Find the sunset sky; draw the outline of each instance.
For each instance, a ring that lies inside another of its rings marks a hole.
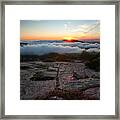
[[[20,20],[20,40],[61,40],[65,39],[69,40],[73,39],[82,40],[95,40],[95,39],[99,40],[100,38],[100,21],[98,20]]]

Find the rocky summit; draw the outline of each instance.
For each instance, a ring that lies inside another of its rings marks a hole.
[[[84,65],[86,64],[80,61],[72,62],[41,62],[35,61],[33,62],[21,62],[21,73],[20,87],[20,99],[23,100],[99,100],[100,98],[100,73],[90,69]]]

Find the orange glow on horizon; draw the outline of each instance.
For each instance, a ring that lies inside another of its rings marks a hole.
[[[36,40],[68,40],[69,41],[73,39],[65,39],[61,37],[59,38],[44,38],[46,39],[37,37],[36,38],[32,37],[22,38],[22,36],[20,40],[29,40],[27,41]],[[86,38],[88,37],[83,37],[81,38],[75,38],[72,40],[76,39],[74,40],[100,40],[100,38],[98,37],[94,37]]]
[[[46,36],[38,35],[35,36],[31,34],[32,35],[25,35],[27,34],[21,35],[20,39],[23,40],[74,40],[72,39],[79,40],[91,40],[100,39],[100,35],[98,34],[85,34],[81,33],[83,34],[78,34],[74,35],[76,34],[67,36],[62,35],[56,36],[58,35],[50,35],[46,34]]]
[[[19,38],[22,40],[62,40],[63,37],[43,37],[35,36],[37,37],[31,36],[23,36]]]

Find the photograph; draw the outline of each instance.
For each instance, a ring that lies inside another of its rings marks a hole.
[[[100,100],[100,20],[96,20],[91,20],[20,20],[20,100]]]

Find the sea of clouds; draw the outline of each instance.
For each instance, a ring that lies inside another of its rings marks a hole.
[[[38,42],[40,43],[34,42],[36,43],[32,42],[30,44],[30,41],[27,45],[23,46],[20,47],[20,54],[23,55],[41,55],[49,53],[54,53],[52,52],[57,53],[81,53],[82,51],[93,52],[93,51],[95,52],[99,52],[100,50],[100,43],[96,42],[75,42],[71,43],[61,42]]]

